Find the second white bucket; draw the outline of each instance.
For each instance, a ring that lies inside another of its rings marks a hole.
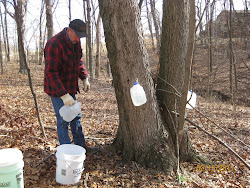
[[[4,149],[0,149],[0,187],[15,188],[24,188],[23,171],[24,164],[22,152],[19,149],[15,148],[8,148]]]
[[[80,180],[82,173],[84,169],[84,161],[86,157],[85,152],[86,154],[86,150],[82,147],[77,145],[69,144],[64,144],[57,147],[56,156],[57,160],[56,165],[56,182],[59,183],[63,185],[67,185],[76,183]]]

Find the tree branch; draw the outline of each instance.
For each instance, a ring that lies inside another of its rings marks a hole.
[[[239,139],[237,138],[232,134],[217,124],[211,119],[204,114],[194,107],[188,102],[188,103],[192,108],[203,116],[210,121],[220,129],[227,134],[242,144],[249,148],[250,148],[250,146],[245,143]]]
[[[164,82],[169,85],[175,90],[178,95],[177,96],[179,95],[181,98],[181,93],[171,84],[166,81],[160,77],[158,75],[158,78],[162,80]]]
[[[210,2],[209,0],[207,3],[208,4],[206,4],[202,14],[198,23],[195,29],[195,33],[196,33],[201,22],[205,12]],[[215,3],[215,0],[213,0],[212,4]]]
[[[143,4],[143,0],[140,0],[138,5],[140,10],[141,10],[142,4]]]
[[[211,134],[201,127],[196,124],[192,121],[187,118],[184,119],[189,122],[191,124],[196,127],[200,130],[204,132],[214,139],[216,140],[221,144],[227,148],[238,158],[239,158],[242,163],[250,170],[250,166],[239,156],[236,152],[225,143],[220,139],[217,137]]]

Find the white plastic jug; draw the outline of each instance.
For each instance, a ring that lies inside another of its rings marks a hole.
[[[0,152],[0,187],[21,188],[25,187],[24,186],[23,173],[23,169],[24,165],[22,152],[19,149],[15,148],[7,148],[5,149],[1,149]]]
[[[76,183],[80,180],[82,173],[84,169],[84,161],[86,157],[85,152],[86,154],[86,150],[82,147],[77,145],[69,144],[64,144],[57,147],[56,156],[57,159],[56,164],[56,182],[61,184],[63,185],[67,185]]]
[[[68,122],[72,121],[81,111],[81,103],[76,101],[76,103],[74,105],[70,106],[64,105],[64,106],[60,108],[59,113],[64,120]]]
[[[196,100],[197,96],[196,93],[195,93],[191,90],[189,91],[188,92],[187,97],[187,101],[189,101],[190,105],[191,104],[194,108],[196,104]],[[192,108],[187,102],[186,106],[187,109],[192,109]],[[191,96],[191,100],[190,98]]]
[[[146,103],[147,101],[146,95],[144,90],[142,86],[137,82],[135,82],[133,86],[132,88],[131,86],[130,93],[132,101],[135,106],[140,106]]]

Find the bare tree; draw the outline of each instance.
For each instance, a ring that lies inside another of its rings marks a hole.
[[[3,33],[4,38],[5,52],[5,57],[8,62],[10,61],[10,53],[9,40],[8,33],[7,14],[7,1],[5,0],[3,0],[4,8],[5,8],[4,19],[4,27],[5,29]]]
[[[152,27],[152,16],[150,12],[149,12],[147,0],[146,1],[146,6],[147,18],[150,34],[152,43],[152,47],[155,48],[154,39]]]
[[[250,24],[249,14],[248,9],[249,1],[245,0],[245,7],[244,11],[245,13],[245,17],[244,22],[248,24],[245,24],[244,28],[244,32],[245,31],[243,35],[244,35],[244,40],[246,50],[249,46],[249,41],[248,43],[249,39],[249,35],[247,31],[248,31],[247,27],[248,28]]]
[[[88,70],[89,70],[89,57],[88,59],[89,55],[88,57],[89,51],[89,49],[87,43],[88,45],[88,37],[86,37],[86,51],[85,58],[86,60],[85,65]],[[86,2],[85,4],[86,0],[83,0],[83,17],[86,21],[87,19],[86,4]],[[86,23],[87,25],[87,22]]]
[[[203,25],[202,18],[204,14],[204,10],[202,14],[202,0],[197,0],[196,3],[197,1],[196,9],[196,11],[197,9],[196,14],[198,18],[198,23],[196,27],[196,32],[198,29],[199,27],[199,32],[202,32],[203,30]]]
[[[210,92],[212,89],[211,79],[213,72],[213,60],[212,45],[212,41],[213,35],[212,37],[213,23],[213,19],[214,7],[215,1],[213,1],[210,5],[210,7],[211,8],[207,9],[207,25],[208,37],[207,44],[208,48],[207,52],[208,56],[208,61],[207,65],[208,69],[207,74],[208,74],[207,85],[207,92],[206,94],[208,98],[210,94]],[[209,3],[210,0],[209,0],[205,3]]]
[[[67,0],[69,1],[69,6],[68,4],[69,8],[69,23],[71,20],[71,0]]]
[[[101,55],[100,52],[101,54],[100,47],[101,47],[100,44],[100,27],[101,17],[99,12],[96,25],[96,62],[95,75],[98,79],[99,78],[100,70],[100,59]]]
[[[20,67],[19,72],[21,73],[25,73],[26,71],[25,65],[26,57],[25,52],[26,51],[22,50],[23,46],[21,39],[24,39],[25,28],[24,23],[25,18],[26,14],[27,6],[27,1],[18,0],[14,0],[11,2],[13,2],[12,4],[14,8],[14,14],[8,12],[11,17],[16,21],[17,31],[18,41],[18,45],[19,59]]]
[[[233,4],[232,0],[230,0],[230,6],[229,21],[229,25],[228,23],[229,29],[228,27],[229,33],[229,50],[230,66],[229,73],[230,85],[230,89],[231,103],[233,106],[233,110],[235,113],[236,109],[236,104],[235,106],[236,101],[237,85],[237,73],[236,66],[233,49],[233,40],[232,42],[233,35],[232,14]]]
[[[1,34],[0,35],[0,58],[1,70],[1,74],[5,73],[4,72],[3,68],[3,64],[2,51],[2,47]]]
[[[212,50],[212,44],[213,46],[212,41],[213,36],[212,33],[213,23],[214,7],[215,1],[213,1],[210,6],[210,13],[209,28],[209,36],[208,34],[209,38],[208,48],[209,60],[209,71],[211,75],[213,72],[213,66],[212,55],[213,57]]]
[[[86,21],[87,29],[87,35],[88,33],[87,40],[88,56],[88,61],[89,67],[90,77],[91,81],[94,77],[93,70],[92,51],[92,42],[91,38],[92,40],[91,25],[91,19],[90,12],[91,14],[90,0],[85,1],[87,2],[87,23]]]
[[[48,40],[53,37],[53,20],[52,9],[52,5],[51,0],[45,0],[46,8],[46,23],[48,35],[47,40]]]
[[[43,52],[44,44],[45,38],[44,40],[43,35],[42,28],[43,30],[42,24],[43,26],[43,21],[44,5],[44,0],[42,0],[41,3],[40,15],[39,20],[39,65],[43,64],[42,63],[43,57]],[[45,35],[45,30],[44,32],[44,37]],[[46,30],[46,27],[45,28]]]
[[[143,0],[140,0],[138,4],[140,10],[140,12],[142,7],[143,1]]]
[[[1,69],[1,73],[2,75],[4,71],[3,68],[3,63],[2,50],[2,45],[1,32],[0,33],[0,59]],[[1,19],[1,24],[2,22],[2,16],[1,5],[0,7],[0,11]]]
[[[151,11],[152,19],[153,17],[153,22],[155,30],[155,32],[157,43],[157,50],[159,53],[160,47],[160,28],[158,23],[157,12],[155,6],[155,0],[150,0]]]
[[[163,20],[163,26],[160,58],[161,68],[159,86],[157,84],[158,92],[157,99],[149,64],[148,55],[144,44],[138,4],[132,0],[125,1],[121,0],[114,1],[110,0],[99,0],[100,9],[103,22],[105,37],[111,68],[118,107],[120,121],[116,137],[110,149],[121,150],[124,160],[133,160],[145,165],[163,170],[169,172],[176,168],[177,162],[176,137],[178,138],[176,133],[177,129],[172,127],[180,123],[178,118],[172,115],[172,112],[179,113],[181,108],[186,105],[186,99],[184,104],[180,104],[181,100],[180,97],[185,90],[183,85],[186,73],[185,66],[190,69],[190,52],[188,48],[192,49],[192,41],[188,42],[194,34],[194,19],[195,15],[192,11],[192,23],[190,19],[190,10],[194,11],[194,1],[172,0],[164,1]],[[146,93],[148,102],[142,106],[136,107],[132,103],[129,90],[137,79],[144,89]],[[182,133],[186,131],[179,129],[181,143],[186,143],[181,152],[183,160],[193,159],[194,154],[188,144],[189,139]],[[161,108],[164,108],[164,113],[160,112],[158,101],[161,103]],[[177,89],[177,93],[169,84],[165,84],[168,82]],[[190,2],[193,7],[190,9]]]
[[[172,136],[173,142],[176,146],[175,150],[177,154],[180,152],[180,160],[192,160],[197,157],[191,146],[186,128],[184,125],[185,107],[188,87],[189,85],[190,72],[191,66],[193,49],[195,26],[195,15],[194,0],[186,1],[178,0],[178,2],[173,0],[171,1],[165,1],[163,7],[163,17],[161,42],[160,61],[160,69],[157,87],[157,97],[163,110],[164,115],[167,128],[170,130]],[[179,114],[179,116],[173,115],[172,112]],[[178,149],[178,143],[181,143],[179,151]],[[178,14],[174,11],[178,9]]]
[[[0,33],[0,60],[1,70],[1,74],[5,73],[4,72],[3,68],[3,64],[2,51],[2,45],[1,32]],[[2,15],[1,6],[0,8],[0,14]],[[2,18],[2,16],[0,17]]]
[[[20,59],[21,62],[21,58],[22,56],[23,63],[26,70],[28,74],[29,84],[34,100],[37,114],[37,116],[41,129],[43,135],[45,138],[45,131],[43,125],[41,121],[38,104],[37,101],[36,95],[33,88],[32,81],[31,77],[30,70],[27,63],[25,51],[24,46],[23,33],[24,33],[22,25],[23,25],[23,16],[22,10],[23,12],[23,6],[25,7],[28,5],[23,5],[23,3],[28,3],[21,0],[13,0],[13,5],[15,9],[15,11],[14,15],[17,25],[18,43],[18,48]]]

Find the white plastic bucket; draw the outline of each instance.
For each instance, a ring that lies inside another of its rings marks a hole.
[[[56,165],[56,182],[59,183],[63,185],[67,185],[76,183],[80,180],[82,173],[84,169],[84,161],[86,157],[85,152],[86,154],[86,150],[82,147],[77,145],[69,144],[64,144],[57,147],[56,156],[57,160]]]
[[[189,104],[187,103],[186,106],[187,109],[191,109],[193,108],[189,105],[190,103],[194,108],[196,104],[196,100],[197,96],[196,93],[195,93],[191,90],[189,91],[188,92],[187,97],[187,101],[189,101]],[[191,100],[190,98],[191,96]]]
[[[24,186],[23,175],[23,169],[24,165],[22,152],[19,149],[15,148],[7,148],[5,149],[1,149],[0,152],[0,187],[20,188],[23,188]]]

